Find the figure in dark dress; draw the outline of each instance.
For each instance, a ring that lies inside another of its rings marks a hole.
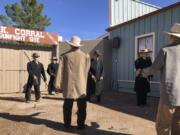
[[[51,60],[52,62],[48,65],[47,72],[49,74],[50,78],[48,86],[48,92],[51,96],[52,94],[52,92],[56,92],[56,89],[54,84],[56,76],[57,68],[58,70],[58,65],[57,61],[58,61],[57,57],[53,57]]]
[[[142,71],[143,69],[151,66],[152,64],[152,62],[150,58],[146,56],[148,55],[147,54],[151,52],[149,49],[144,49],[139,52],[139,58],[135,61],[136,75],[135,83],[134,88],[135,93],[136,91],[137,99],[137,105],[139,106],[143,106],[147,105],[147,95],[150,91],[150,81],[149,83],[151,76],[147,76],[149,77],[143,75]]]

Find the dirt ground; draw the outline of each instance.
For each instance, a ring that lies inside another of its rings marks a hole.
[[[105,92],[102,99],[102,103],[98,104],[94,103],[88,103],[87,114],[87,118],[86,123],[88,126],[85,130],[79,131],[76,128],[76,114],[77,108],[75,103],[73,107],[72,122],[73,128],[68,130],[63,128],[63,116],[62,112],[63,104],[62,94],[58,94],[54,96],[50,96],[45,93],[42,93],[42,100],[38,103],[33,101],[28,104],[24,102],[24,93],[14,94],[6,94],[0,95],[0,135],[79,135],[124,135],[156,135],[155,130],[155,117],[157,109],[158,99],[152,97],[148,98],[149,106],[142,108],[136,106],[136,100],[135,95],[122,93],[112,92]],[[32,95],[32,100],[34,99],[34,95]]]

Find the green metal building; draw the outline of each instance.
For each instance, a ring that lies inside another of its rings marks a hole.
[[[111,49],[112,59],[112,89],[125,92],[133,92],[134,83],[135,77],[135,71],[134,62],[137,57],[138,51],[144,48],[148,48],[152,50],[151,57],[153,61],[161,47],[165,46],[168,42],[166,37],[163,31],[169,31],[173,24],[180,23],[180,2],[174,4],[164,8],[160,9],[154,6],[143,3],[147,6],[151,6],[155,9],[153,11],[137,17],[132,15],[132,18],[127,20],[122,20],[111,16],[115,16],[112,15],[121,11],[117,10],[112,13],[112,3],[123,1],[124,0],[110,0],[111,6],[110,11],[110,26],[107,30],[109,33],[109,39],[114,40],[112,39],[120,38],[119,46],[112,45],[112,51]],[[151,83],[151,91],[150,95],[159,96],[159,75],[155,75]],[[136,2],[133,0],[129,0],[127,1]],[[117,25],[116,22],[121,22]],[[142,3],[144,2],[136,1]],[[131,6],[132,4],[128,5]],[[140,12],[139,11],[134,12]],[[132,8],[127,8],[130,9]],[[118,42],[113,42],[116,43]]]

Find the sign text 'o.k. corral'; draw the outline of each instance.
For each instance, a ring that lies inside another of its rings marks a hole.
[[[34,43],[45,44],[50,45],[57,44],[58,40],[58,35],[53,33],[40,31],[26,29],[22,29],[13,27],[0,26],[0,40],[16,41],[29,42]]]

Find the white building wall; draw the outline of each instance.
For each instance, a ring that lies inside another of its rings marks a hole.
[[[109,23],[110,27],[127,21],[138,17],[149,13],[154,11],[160,9],[160,8],[153,5],[148,4],[138,0],[109,0]]]

